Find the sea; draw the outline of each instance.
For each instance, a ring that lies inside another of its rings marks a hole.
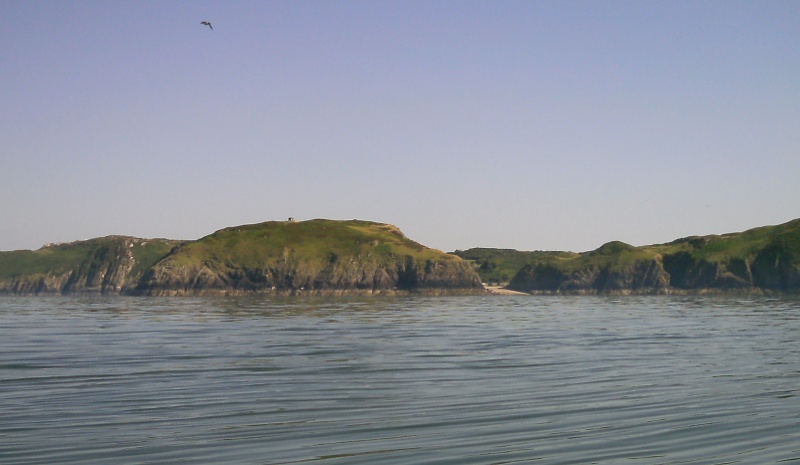
[[[223,297],[207,298],[83,297],[0,297],[0,464],[627,464],[800,464],[800,297],[751,296],[486,296],[458,297]]]

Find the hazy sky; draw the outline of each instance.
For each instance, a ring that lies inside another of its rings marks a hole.
[[[731,232],[800,218],[800,1],[508,1],[76,1],[0,0],[0,250],[35,249],[47,242],[64,242],[114,234],[193,240],[227,226],[293,218],[363,219],[395,224],[416,242],[447,251],[477,247],[586,251],[614,239],[637,245],[665,242],[688,235]],[[199,23],[211,20],[213,31]]]

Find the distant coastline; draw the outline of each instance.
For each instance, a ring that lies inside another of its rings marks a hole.
[[[195,241],[184,241],[113,236],[61,244],[48,244],[36,251],[0,252],[0,295],[33,295],[108,294],[166,296],[283,295],[316,295],[335,296],[358,295],[642,295],[737,294],[760,295],[800,293],[800,218],[777,226],[765,226],[737,233],[682,238],[669,243],[637,247],[614,240],[593,251],[580,253],[478,248],[448,253],[429,248],[408,238],[395,226],[367,221],[313,220],[298,222],[291,219],[225,228]]]

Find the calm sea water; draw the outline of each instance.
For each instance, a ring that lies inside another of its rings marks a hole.
[[[297,464],[727,464],[800,463],[800,299],[786,298],[674,297],[493,297],[333,299],[297,298],[0,298],[0,464]]]

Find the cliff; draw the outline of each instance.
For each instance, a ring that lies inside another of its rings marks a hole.
[[[152,239],[148,240],[124,236],[110,236],[64,244],[48,245],[36,251],[25,250],[0,253],[0,294],[120,293],[133,288],[147,269],[164,256],[180,242],[162,239]]]
[[[395,226],[363,221],[312,220],[301,222],[270,222],[224,229],[178,248],[147,271],[133,292],[148,295],[166,295],[272,293],[283,294],[309,293],[318,294],[377,294],[413,292],[434,293],[466,293],[484,291],[480,279],[468,263],[455,256],[425,247],[407,238]]]
[[[446,294],[483,293],[482,282],[510,281],[507,289],[534,294],[650,294],[737,292],[800,292],[800,219],[776,226],[768,226],[730,234],[688,237],[664,244],[635,247],[615,240],[591,252],[522,252],[504,249],[473,249],[446,254],[410,240],[394,226],[364,221],[313,220],[302,222],[271,222],[227,228],[195,241],[181,241],[112,236],[65,244],[49,245],[35,251],[0,252],[0,294],[56,294],[87,293],[157,295],[216,295],[262,293],[283,294],[379,294],[416,293]]]
[[[0,294],[30,294],[117,293],[147,295],[215,295],[265,293],[286,294],[306,293],[323,294],[464,293],[483,292],[481,281],[470,265],[458,257],[425,247],[407,238],[394,226],[363,221],[312,220],[303,222],[271,222],[227,228],[198,240],[182,242],[159,239],[141,239],[123,236],[112,236],[64,244],[46,246],[36,251],[0,252]]]
[[[619,242],[608,243],[594,251],[568,256],[550,256],[537,258],[526,265],[517,273],[508,285],[509,289],[523,292],[553,294],[644,294],[740,292],[789,292],[800,291],[800,219],[785,224],[752,229],[744,232],[721,235],[694,236],[677,240],[667,244],[635,247]]]

